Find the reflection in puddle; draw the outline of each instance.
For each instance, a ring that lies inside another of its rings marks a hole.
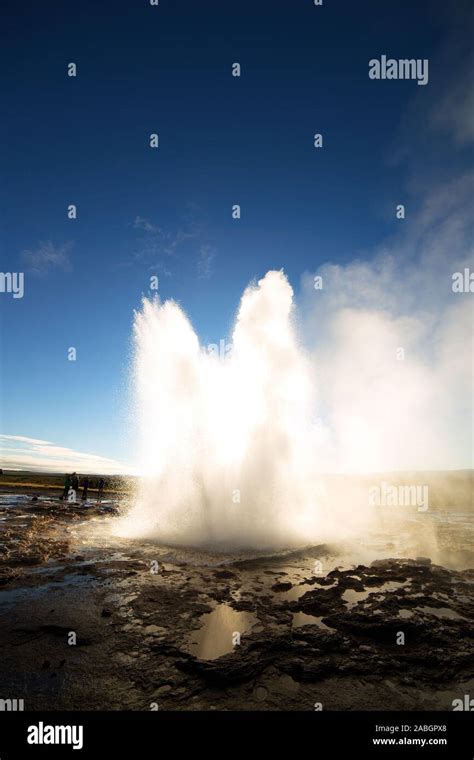
[[[368,591],[356,591],[352,589],[346,589],[342,595],[342,600],[348,603],[348,608],[352,607],[361,601],[365,600],[368,596],[370,592]]]
[[[305,593],[314,589],[314,586],[307,584],[299,584],[301,585],[296,585],[286,591],[282,592],[278,592],[278,600],[290,601],[294,601],[300,598]]]
[[[293,614],[292,625],[293,628],[298,628],[307,625],[315,625],[324,630],[331,632],[334,630],[322,622],[322,617],[313,616],[302,612],[297,612]]]
[[[400,609],[399,612],[400,617],[407,619],[412,617],[419,612],[435,616],[441,619],[462,620],[466,621],[468,620],[455,611],[449,608],[419,607],[412,610],[404,609]]]
[[[343,601],[347,602],[349,609],[360,602],[366,599],[369,595],[388,592],[396,590],[408,584],[405,582],[389,581],[379,586],[375,586],[363,591],[356,591],[352,589],[346,589],[342,595]]]
[[[428,614],[433,615],[439,618],[446,618],[454,620],[467,620],[456,612],[450,608],[419,607],[419,610],[424,613]]]
[[[255,622],[255,617],[252,613],[237,611],[225,604],[219,604],[211,613],[207,613],[201,616],[201,629],[192,633],[189,644],[189,651],[199,659],[208,660],[216,659],[234,650],[234,635],[237,633],[241,635],[247,632]]]
[[[338,584],[336,582],[329,585],[325,585],[322,589],[317,584],[305,583],[296,584],[286,591],[277,591],[278,601],[295,601],[308,592],[318,590],[326,591],[327,590],[333,588]]]

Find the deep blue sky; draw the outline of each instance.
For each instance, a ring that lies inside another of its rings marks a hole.
[[[161,0],[157,9],[144,0],[5,2],[1,55],[4,96],[1,271],[26,271],[25,297],[20,301],[1,293],[2,325],[3,433],[46,439],[71,448],[119,458],[126,457],[123,416],[132,316],[152,274],[160,275],[160,295],[181,301],[205,344],[226,336],[244,286],[271,268],[284,268],[297,292],[302,272],[313,271],[324,261],[345,262],[372,249],[395,230],[394,205],[407,197],[407,165],[392,161],[403,116],[413,99],[432,98],[438,77],[436,54],[451,20],[445,3],[432,0],[398,3],[379,0],[324,0],[324,7],[314,7],[311,0],[240,0],[236,3],[204,0]],[[413,82],[372,82],[368,77],[368,60],[385,53],[396,58],[430,58],[430,84],[425,88]],[[28,271],[24,251],[39,251],[41,241],[67,247],[70,269],[50,265],[41,276]],[[207,276],[199,276],[197,264],[200,248],[214,256]],[[136,228],[137,217],[162,230],[162,237]],[[324,133],[324,150],[313,149],[313,133]],[[149,133],[159,132],[160,149],[148,148]],[[242,220],[231,220],[231,205],[241,203]],[[67,346],[77,346],[78,362],[67,362]],[[79,219],[67,220],[66,207],[75,202]],[[238,61],[242,67],[241,79],[231,77],[231,63]],[[68,78],[67,63],[76,62],[79,76]]]

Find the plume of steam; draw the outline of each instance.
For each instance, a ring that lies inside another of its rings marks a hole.
[[[453,273],[474,270],[473,229],[470,207],[474,189],[474,175],[470,174],[430,193],[421,210],[404,234],[369,260],[355,260],[344,266],[328,264],[316,271],[323,279],[323,289],[314,290],[314,275],[303,276],[302,312],[304,328],[316,369],[320,400],[319,410],[325,443],[319,458],[326,470],[346,472],[472,468],[473,416],[473,292],[453,292]]]
[[[298,342],[293,323],[293,292],[283,272],[271,272],[244,292],[234,327],[232,353],[223,359],[209,354],[202,348],[188,319],[177,303],[144,300],[142,309],[136,316],[134,378],[142,476],[134,504],[118,528],[121,535],[152,535],[169,542],[256,546],[285,546],[320,540],[336,525],[337,516],[328,510],[317,476],[315,459],[318,433],[314,421],[314,385],[309,359]]]

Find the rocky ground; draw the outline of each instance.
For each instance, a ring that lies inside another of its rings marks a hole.
[[[326,710],[452,709],[452,701],[474,693],[474,603],[473,596],[474,570],[455,571],[431,564],[429,559],[386,559],[352,567],[337,566],[332,547],[321,546],[275,556],[247,558],[215,557],[210,563],[202,554],[151,545],[95,546],[83,540],[84,523],[114,518],[111,507],[97,505],[86,510],[43,498],[0,510],[0,592],[1,698],[24,698],[25,709],[240,710],[314,710],[316,706]]]

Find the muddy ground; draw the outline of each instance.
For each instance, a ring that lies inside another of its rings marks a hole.
[[[86,509],[43,497],[0,509],[0,642],[2,654],[0,698],[24,698],[26,710],[121,710],[314,710],[316,704],[326,710],[452,710],[452,701],[474,693],[474,570],[454,571],[435,565],[425,558],[387,559],[348,568],[338,567],[331,547],[319,546],[275,556],[247,558],[213,557],[212,563],[202,554],[143,543],[114,547],[95,546],[83,536],[88,524],[113,519],[113,507],[96,505]]]

